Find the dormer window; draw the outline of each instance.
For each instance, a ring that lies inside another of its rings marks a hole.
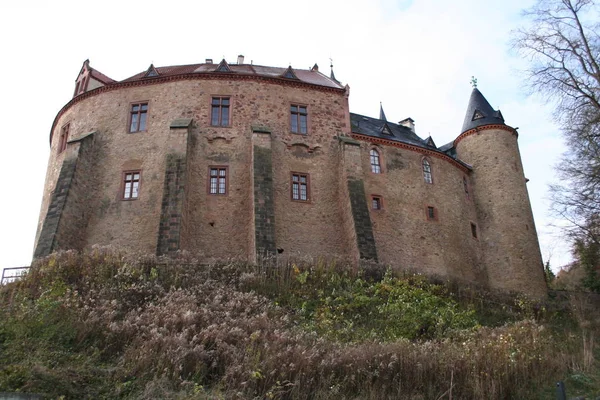
[[[476,110],[472,118],[473,122],[475,120],[481,119],[485,117],[483,113],[481,111],[477,110]]]

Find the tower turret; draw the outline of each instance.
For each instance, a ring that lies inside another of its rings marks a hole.
[[[535,297],[544,297],[547,292],[541,256],[517,140],[517,130],[505,124],[501,111],[494,110],[479,90],[475,86],[470,98],[461,133],[454,142],[458,158],[472,166],[470,178],[474,204],[477,214],[477,228],[482,251],[482,262],[486,267],[490,287],[506,290],[522,292]]]

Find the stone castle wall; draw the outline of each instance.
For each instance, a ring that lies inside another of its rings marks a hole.
[[[76,227],[80,234],[65,233],[51,250],[111,244],[149,253],[168,253],[180,249],[202,254],[207,258],[235,257],[252,260],[263,251],[318,256],[376,259],[384,264],[511,290],[529,291],[518,273],[507,278],[498,272],[505,261],[499,248],[517,249],[514,257],[524,259],[526,251],[540,254],[526,191],[515,185],[516,195],[505,205],[489,207],[495,193],[474,194],[483,187],[484,192],[491,178],[474,171],[479,168],[478,145],[463,151],[467,162],[473,162],[474,172],[445,157],[436,157],[424,151],[352,140],[345,91],[249,79],[217,79],[179,80],[96,91],[66,107],[55,123],[38,232],[40,238],[65,159],[77,144],[71,142],[65,152],[58,153],[60,130],[69,122],[71,140],[93,130],[92,152],[80,152],[78,162],[94,165],[77,176],[77,182],[85,183],[85,194],[68,200],[81,212]],[[489,223],[488,210],[513,208],[518,202],[529,228],[520,247],[503,236],[502,218]],[[231,96],[231,124],[227,127],[210,127],[211,97]],[[146,132],[128,133],[128,123],[131,103],[148,102],[148,119]],[[308,135],[290,134],[290,104],[308,106]],[[141,170],[139,199],[121,200],[123,171]],[[208,195],[209,167],[227,167],[227,195]],[[309,174],[309,202],[291,201],[291,172]],[[381,154],[383,173],[374,175],[370,170],[369,150],[376,147]],[[427,155],[433,169],[433,184],[424,183],[421,161]],[[522,176],[522,166],[511,159],[506,164],[516,176]],[[383,210],[371,209],[371,195],[382,196]],[[535,256],[518,264],[510,260],[511,272],[536,261]],[[426,212],[428,206],[436,207],[436,221],[428,220]],[[190,120],[189,126],[173,129],[173,121]],[[469,195],[464,192],[463,177],[469,181]],[[471,223],[476,225],[479,238],[472,237]],[[65,216],[60,224],[66,224],[75,217]],[[489,168],[489,159],[481,167]]]

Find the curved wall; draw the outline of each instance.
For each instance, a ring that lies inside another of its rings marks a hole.
[[[516,131],[510,127],[490,125],[463,133],[455,142],[458,156],[473,167],[472,180],[474,196],[481,233],[483,262],[487,267],[490,287],[523,292],[539,296],[545,295],[547,291],[537,236],[526,186],[526,181],[518,148]]]
[[[35,247],[52,236],[48,251],[110,244],[147,253],[184,249],[211,258],[235,257],[253,260],[262,247],[288,254],[373,258],[396,267],[543,296],[545,289],[537,240],[515,135],[505,129],[486,129],[457,138],[457,154],[473,171],[440,152],[366,139],[352,140],[347,106],[347,91],[259,79],[227,79],[222,76],[113,85],[97,89],[71,101],[59,114],[53,127],[50,157]],[[211,97],[228,96],[231,101],[231,125],[226,127],[210,126]],[[147,131],[128,133],[131,103],[148,102]],[[290,133],[290,104],[306,105],[308,112],[308,135]],[[209,167],[227,167],[227,195],[208,195]],[[308,174],[311,189],[308,202],[291,201],[291,173]],[[141,170],[139,199],[122,201],[123,171]],[[372,174],[368,152],[374,148],[380,152],[383,172]],[[64,152],[58,152],[61,129],[69,123],[69,144]],[[427,156],[433,172],[433,184],[425,183],[421,161]],[[383,210],[372,210],[371,195],[382,197]],[[64,208],[62,219],[51,226],[47,221],[59,214]],[[192,121],[188,126],[172,128],[173,121]],[[435,207],[436,219],[429,220],[426,207]],[[462,181],[468,179],[468,195]]]
[[[464,189],[463,177],[467,177],[468,172],[441,158],[427,156],[422,153],[401,148],[363,144],[363,167],[366,172],[365,186],[368,195],[382,195],[385,207],[380,211],[372,211],[371,215],[380,260],[387,264],[397,265],[403,268],[484,284],[486,280],[485,271],[480,264],[479,240],[472,235],[471,224],[478,222],[471,195],[467,196]],[[382,156],[383,170],[381,174],[371,173],[368,154],[371,148],[377,149]],[[422,161],[425,156],[431,165],[433,184],[426,183],[423,176]],[[427,216],[427,207],[434,207],[436,211],[436,220],[430,220]]]
[[[343,91],[322,90],[249,80],[199,80],[184,80],[144,86],[125,87],[98,93],[74,103],[62,113],[55,124],[40,220],[41,229],[66,151],[58,154],[58,144],[62,125],[70,124],[70,139],[95,130],[94,142],[96,161],[94,171],[96,186],[87,206],[92,210],[87,226],[85,246],[96,244],[114,244],[146,252],[155,252],[158,233],[165,171],[165,160],[175,139],[169,128],[172,121],[179,118],[193,118],[187,149],[188,177],[186,192],[186,225],[180,248],[200,252],[209,257],[247,257],[253,254],[250,244],[252,218],[251,169],[252,126],[268,127],[271,132],[274,176],[277,246],[288,252],[341,255],[347,251],[346,240],[337,233],[340,222],[335,186],[337,181],[338,160],[333,154],[337,148],[336,135],[346,130]],[[215,95],[231,97],[231,124],[227,127],[210,127],[210,100]],[[290,171],[309,173],[311,181],[311,200],[308,204],[290,201]],[[121,201],[121,171],[134,169],[142,170],[139,199],[132,201]],[[228,192],[226,196],[207,195],[209,169],[211,165],[228,166]],[[289,133],[289,109],[292,102],[308,106],[309,131],[307,136]],[[129,106],[135,102],[148,102],[147,132],[128,133]]]

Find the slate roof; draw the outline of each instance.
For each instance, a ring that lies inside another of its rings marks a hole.
[[[222,74],[249,75],[260,76],[290,80],[297,80],[282,77],[290,68],[273,67],[249,64],[227,64],[231,72],[218,72]],[[160,77],[187,74],[216,73],[215,71],[220,64],[194,64],[177,66],[155,67]],[[296,69],[292,69],[298,81],[316,85],[340,89],[344,87],[338,82],[315,70]],[[123,82],[129,82],[147,79],[152,79],[152,77],[145,77],[146,70],[137,74],[122,81]]]
[[[360,134],[392,141],[411,145],[431,151],[437,151],[453,158],[461,164],[470,169],[469,165],[457,159],[455,150],[453,146],[453,141],[438,148],[430,137],[426,139],[422,139],[409,128],[402,125],[379,119],[365,116],[358,114],[350,113],[352,133]],[[392,135],[383,133],[384,127],[388,128]]]
[[[503,116],[499,110],[495,111],[489,103],[478,89],[474,88],[471,94],[468,105],[461,133],[463,133],[474,128],[481,126],[495,124],[504,124]]]
[[[431,147],[427,146],[426,142],[407,127],[387,121],[352,113],[350,113],[352,132],[378,138],[409,144],[427,149],[431,149]],[[393,135],[384,134],[383,131],[385,126],[387,126]]]

